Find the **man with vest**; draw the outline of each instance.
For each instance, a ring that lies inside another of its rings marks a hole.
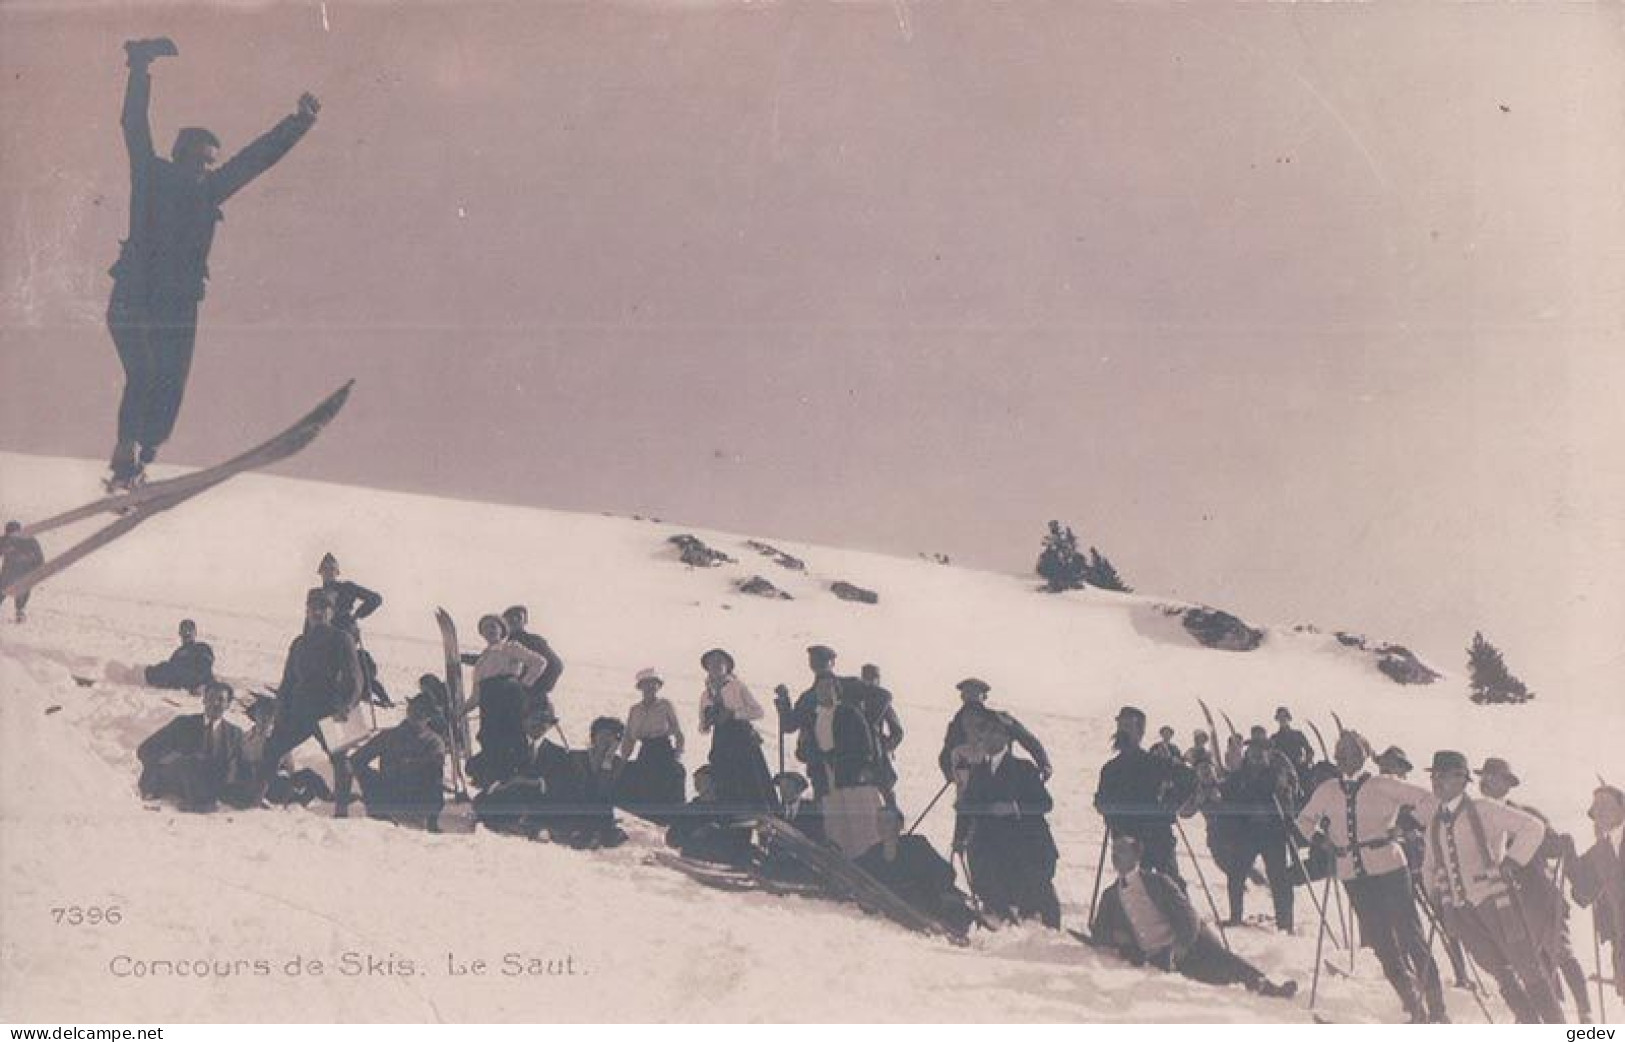
[[[1295,820],[1298,832],[1330,845],[1337,878],[1342,882],[1358,920],[1361,940],[1372,949],[1412,1023],[1448,1023],[1439,975],[1418,918],[1405,858],[1398,841],[1401,812],[1427,801],[1426,791],[1390,777],[1374,776],[1364,769],[1371,754],[1369,744],[1355,731],[1344,731],[1339,737],[1333,756],[1340,775],[1318,784]]]
[[[1504,999],[1520,1023],[1563,1023],[1563,1017],[1551,975],[1540,954],[1536,930],[1514,877],[1515,869],[1528,865],[1536,856],[1545,837],[1546,826],[1535,817],[1492,800],[1475,800],[1466,795],[1470,774],[1466,757],[1458,751],[1436,751],[1431,767],[1433,797],[1421,815],[1425,833],[1424,885],[1439,910],[1443,927],[1461,942],[1472,959],[1495,979]]]

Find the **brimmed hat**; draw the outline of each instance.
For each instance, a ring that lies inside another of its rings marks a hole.
[[[500,616],[492,614],[486,614],[480,618],[476,628],[477,632],[483,633],[488,623],[496,624],[502,636],[506,637],[509,631],[507,624]]]
[[[1457,751],[1447,750],[1441,750],[1434,753],[1432,763],[1426,770],[1431,773],[1454,770],[1469,771],[1468,761],[1464,754]]]
[[[664,684],[664,680],[656,670],[652,668],[646,668],[638,671],[635,677],[635,686],[641,686],[647,681],[653,681],[659,684]]]
[[[1410,771],[1414,769],[1403,750],[1396,746],[1390,746],[1374,758],[1376,763],[1380,766],[1403,771]]]
[[[1146,715],[1144,711],[1134,706],[1123,706],[1119,710],[1115,718],[1117,722],[1122,722],[1126,720],[1136,720],[1143,725],[1146,720]]]
[[[277,702],[275,697],[267,694],[255,692],[251,694],[250,699],[244,708],[245,713],[252,719],[259,719],[260,715],[268,710],[274,712]]]
[[[984,680],[974,677],[967,677],[956,684],[957,690],[967,693],[985,693],[991,690],[991,686]]]
[[[1594,791],[1593,796],[1606,794],[1622,806],[1625,806],[1625,792],[1619,788],[1610,784],[1602,783]],[[1588,810],[1588,817],[1592,817],[1592,813]]]
[[[421,691],[438,699],[444,700],[448,694],[445,682],[438,675],[431,673],[425,673],[419,677],[418,684]]]
[[[513,605],[503,610],[502,615],[505,621],[517,618],[528,621],[528,609],[522,605]]]
[[[1497,757],[1488,757],[1476,772],[1479,776],[1492,775],[1499,775],[1507,780],[1510,785],[1515,786],[1520,785],[1520,780],[1505,759]]]
[[[834,649],[822,644],[815,644],[806,649],[808,656],[814,658],[824,661],[832,661],[838,657]]]
[[[1275,711],[1274,716],[1277,721],[1283,719],[1292,720],[1292,714],[1288,708],[1284,706],[1278,706]]]
[[[735,660],[729,652],[721,648],[713,648],[700,655],[700,663],[702,668],[709,668],[709,661],[714,657],[721,657],[726,664],[729,674],[735,671]]]
[[[809,783],[806,777],[797,772],[786,771],[776,775],[773,780],[776,785],[780,784],[791,783],[799,786],[801,791],[806,791],[809,787]]]

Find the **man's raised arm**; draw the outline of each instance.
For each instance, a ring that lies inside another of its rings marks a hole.
[[[305,92],[299,100],[297,111],[281,120],[271,129],[241,150],[209,176],[211,193],[216,203],[222,203],[285,156],[313,125],[321,105],[314,95]]]
[[[129,69],[121,121],[125,141],[132,165],[148,162],[156,158],[152,140],[149,115],[151,88],[150,63],[157,58],[174,56],[179,53],[173,42],[165,38],[126,41],[124,46]]]

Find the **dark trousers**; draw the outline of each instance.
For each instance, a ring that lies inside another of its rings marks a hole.
[[[142,299],[126,286],[116,282],[107,315],[108,327],[125,372],[126,381],[118,413],[118,438],[121,448],[139,444],[143,450],[143,462],[150,461],[156,449],[170,437],[178,415],[190,369],[196,337],[198,301],[174,299]]]
[[[142,772],[137,783],[142,796],[149,799],[172,798],[182,811],[205,812],[215,809],[224,789],[224,779],[217,765],[210,764],[202,755],[184,755],[168,763],[147,765]]]
[[[24,612],[31,596],[32,592],[32,587],[18,594],[15,598],[15,611],[19,614]],[[0,588],[3,588],[5,584],[11,581],[8,577],[4,582],[0,582]],[[4,603],[4,596],[0,594],[0,606]]]
[[[1494,978],[1503,997],[1519,1023],[1564,1023],[1552,976],[1543,965],[1541,955],[1527,934],[1517,908],[1509,901],[1492,899],[1467,907],[1447,906],[1443,909],[1445,927],[1458,939],[1475,962]]]
[[[1245,890],[1253,864],[1260,856],[1264,860],[1266,876],[1273,902],[1277,927],[1288,931],[1294,926],[1294,882],[1288,866],[1288,856],[1285,837],[1277,833],[1265,832],[1238,838],[1234,860],[1225,866],[1231,920],[1240,921],[1244,913]]]
[[[1195,941],[1175,968],[1187,978],[1203,983],[1222,986],[1239,983],[1255,989],[1266,975],[1241,957],[1226,949],[1220,941],[1205,926],[1199,932]]]
[[[1437,966],[1428,947],[1415,906],[1408,871],[1402,869],[1384,874],[1347,879],[1343,883],[1358,921],[1359,933],[1365,945],[1372,948],[1387,979],[1409,1015],[1436,1018],[1444,1013],[1442,987]]]
[[[269,782],[285,755],[314,736],[325,752],[330,753],[319,727],[321,717],[302,713],[290,712],[278,717],[267,740],[262,765],[262,780]]]

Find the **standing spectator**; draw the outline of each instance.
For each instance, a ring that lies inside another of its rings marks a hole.
[[[702,654],[700,662],[707,675],[700,699],[700,734],[712,734],[709,758],[718,812],[741,814],[757,813],[774,809],[777,803],[771,775],[761,748],[762,740],[752,724],[763,717],[763,709],[749,689],[735,674],[735,659],[725,649],[713,648]]]
[[[22,525],[18,520],[6,521],[4,537],[0,537],[0,605],[2,605],[11,585],[41,567],[45,562],[44,552],[36,539],[22,535]],[[26,610],[33,588],[24,588],[15,592],[15,622],[22,623],[26,621]]]

